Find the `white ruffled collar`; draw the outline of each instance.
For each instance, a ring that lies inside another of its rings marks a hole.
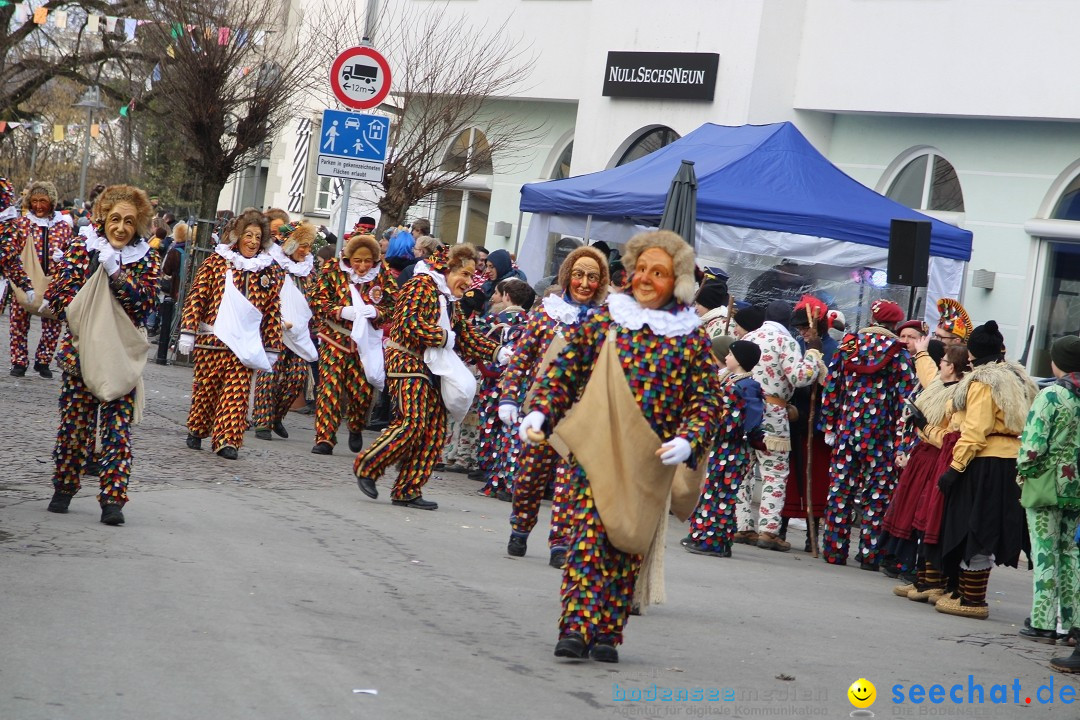
[[[235,269],[243,271],[258,272],[268,267],[274,263],[274,258],[268,253],[263,251],[251,258],[246,258],[240,253],[232,249],[231,246],[224,244],[218,244],[215,248],[214,252],[227,260]]]
[[[688,335],[701,325],[701,319],[693,308],[684,306],[673,312],[657,309],[642,308],[630,294],[613,294],[608,297],[607,306],[613,320],[620,325],[632,330],[638,330],[647,324],[653,332],[666,337],[675,337]]]
[[[120,249],[121,264],[129,264],[139,261],[149,252],[151,246],[140,236],[137,243],[126,245]],[[98,235],[93,225],[87,225],[80,229],[79,235],[84,238],[88,250],[102,251],[107,248],[115,250],[107,239]]]
[[[542,302],[542,306],[545,313],[552,319],[567,325],[575,325],[578,323],[580,308],[567,301],[560,294],[553,294],[545,297]]]
[[[422,259],[414,265],[413,275],[427,275],[432,278],[441,294],[452,303],[460,299],[454,297],[448,286],[444,275],[432,269]]]
[[[31,212],[27,213],[26,217],[28,217],[30,221],[39,227],[51,228],[52,227],[60,222],[70,222],[64,214],[55,210],[51,217],[45,218],[40,218]]]
[[[380,263],[376,263],[366,272],[362,275],[357,275],[349,263],[342,259],[338,261],[341,271],[347,273],[351,283],[359,285],[370,282],[376,278],[380,269]]]
[[[269,253],[277,263],[285,269],[289,274],[299,277],[306,277],[313,271],[313,255],[309,253],[304,260],[298,262],[293,260],[285,254],[279,245],[274,244],[269,248]]]
[[[10,220],[19,216],[19,209],[13,205],[0,212],[0,222],[6,221]]]

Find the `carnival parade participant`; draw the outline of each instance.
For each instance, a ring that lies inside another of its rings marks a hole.
[[[605,301],[609,286],[608,266],[604,254],[590,245],[573,249],[561,265],[556,282],[564,292],[545,296],[539,309],[529,316],[499,383],[499,418],[506,425],[516,427],[522,407],[534,382],[545,374],[552,361],[565,344],[565,339],[590,312]],[[549,542],[550,565],[561,568],[564,564],[569,540],[567,521],[567,486],[564,479],[556,477],[557,468],[562,464],[558,453],[548,444],[528,444],[523,447],[516,471],[510,520],[511,534],[507,549],[509,555],[520,557],[526,554],[528,536],[536,525],[540,504],[547,487],[554,483],[554,494]]]
[[[269,371],[283,348],[280,295],[285,272],[268,251],[272,243],[266,219],[258,210],[248,208],[235,219],[225,234],[228,242],[216,245],[214,252],[198,267],[182,314],[178,353],[192,356],[194,367],[192,400],[187,423],[187,447],[201,450],[203,438],[212,436],[212,450],[225,459],[236,459],[242,446],[253,369]]]
[[[821,415],[827,443],[832,447],[829,492],[823,532],[822,553],[826,563],[846,565],[849,548],[849,538],[857,506],[859,514],[860,541],[858,554],[861,569],[877,571],[879,567],[879,543],[883,517],[896,482],[895,439],[905,400],[915,388],[916,380],[911,355],[893,330],[903,318],[903,312],[897,304],[886,300],[876,300],[871,307],[872,325],[847,335],[842,341],[825,390]]]
[[[392,316],[397,285],[380,259],[378,242],[372,235],[352,235],[344,247],[341,258],[333,260],[321,272],[312,297],[312,309],[320,322],[319,383],[316,400],[314,454],[331,455],[337,443],[337,431],[344,413],[349,433],[348,444],[350,451],[356,453],[363,449],[362,433],[375,388],[383,389],[385,381],[382,328]]]
[[[571,454],[569,476],[572,534],[561,589],[562,610],[555,656],[616,662],[642,558],[661,526],[676,467],[684,462],[692,469],[705,460],[721,412],[716,364],[709,356],[711,344],[692,305],[695,293],[693,250],[680,236],[667,230],[638,234],[627,243],[623,261],[633,269],[632,295],[611,295],[607,303],[580,322],[567,338],[567,344],[535,387],[531,409],[518,426],[522,440],[536,443],[554,429]],[[634,468],[630,474],[617,473],[613,468]]]
[[[723,412],[718,423],[719,431],[709,458],[705,485],[690,524],[690,533],[683,544],[687,551],[696,554],[717,557],[730,557],[733,537],[736,529],[735,510],[739,485],[751,469],[752,445],[761,445],[760,426],[764,411],[762,388],[750,374],[760,358],[760,349],[752,342],[736,341],[731,343],[724,359],[725,367],[720,379],[722,390],[720,397]]]
[[[309,324],[312,314],[306,299],[313,279],[314,257],[311,252],[317,230],[313,224],[305,222],[295,224],[279,223],[275,229],[273,217],[269,225],[283,243],[270,245],[269,253],[285,272],[281,290],[281,304],[284,350],[270,372],[256,371],[252,421],[256,437],[263,440],[272,440],[272,432],[283,438],[288,438],[288,432],[282,423],[295,399],[303,393],[308,372],[308,363],[319,359],[310,335]]]
[[[481,335],[463,320],[456,301],[468,290],[475,267],[476,253],[471,245],[460,244],[450,247],[440,246],[427,259],[416,264],[413,279],[399,289],[386,348],[386,375],[389,389],[397,405],[398,413],[370,447],[355,459],[354,468],[360,490],[373,500],[378,497],[376,482],[391,464],[397,463],[400,470],[390,495],[393,505],[428,510],[437,510],[437,503],[423,498],[422,492],[442,451],[445,440],[448,408],[460,419],[466,414],[475,393],[475,379],[459,359],[455,363],[454,352],[471,363],[496,360],[501,346]],[[439,375],[438,386],[432,375]]]
[[[37,299],[31,283],[22,265],[12,233],[18,232],[18,226],[16,222],[20,216],[14,188],[6,178],[0,176],[0,279],[7,279],[9,283],[8,294],[12,286],[20,288],[31,304]],[[6,294],[0,292],[0,311],[3,306],[2,299]]]
[[[973,324],[965,308],[956,300],[949,298],[940,298],[936,304],[939,314],[939,318],[934,336],[946,345],[964,344],[973,331]]]
[[[737,512],[739,529],[733,541],[778,551],[789,551],[790,544],[779,537],[780,520],[790,468],[789,457],[791,450],[789,404],[796,388],[813,384],[824,372],[821,357],[820,342],[804,356],[790,332],[780,321],[768,320],[761,308],[751,307],[735,312],[736,337],[757,344],[762,354],[752,373],[765,394],[765,408],[762,428],[764,435],[764,448],[755,448],[755,459],[761,475],[761,501],[756,518],[750,505],[756,479],[750,473],[740,485]],[[784,316],[790,318],[792,309],[788,306]]]
[[[23,204],[24,215],[6,223],[7,231],[3,242],[11,248],[8,252],[16,256],[29,256],[32,249],[34,265],[39,266],[32,270],[23,259],[23,269],[33,282],[35,277],[43,277],[46,283],[59,270],[72,239],[72,229],[70,218],[57,210],[58,195],[54,184],[46,181],[32,182],[24,195]],[[10,317],[10,340],[11,376],[24,377],[28,364],[27,340],[31,314],[41,314],[29,308],[39,305],[41,298],[35,296],[33,303],[11,302]],[[62,327],[62,322],[54,318],[41,317],[42,332],[34,357],[34,370],[45,378],[52,378],[50,367]],[[45,290],[42,286],[35,292],[36,296]]]
[[[718,278],[704,280],[695,299],[695,305],[697,312],[701,315],[703,324],[708,335],[712,338],[728,334],[731,321],[729,317],[729,304],[731,299],[726,281]]]
[[[954,389],[952,402],[955,409],[954,424],[959,426],[960,434],[952,450],[951,463],[937,482],[945,497],[940,546],[943,568],[955,592],[937,599],[936,610],[943,613],[982,619],[990,615],[986,597],[990,572],[995,564],[1016,567],[1023,542],[1024,519],[1017,482],[1017,459],[1021,433],[1038,389],[1021,365],[1004,360],[1004,342],[996,322],[992,320],[972,330],[967,345],[972,370]]]
[[[147,351],[145,327],[156,298],[159,259],[144,239],[153,211],[144,191],[127,185],[108,186],[96,199],[93,222],[84,235],[73,241],[43,299],[56,316],[68,321],[69,329],[61,342],[57,361],[64,374],[59,402],[60,420],[54,454],[53,496],[47,510],[56,513],[67,513],[72,496],[80,490],[80,476],[95,442],[94,433],[100,414],[101,448],[97,458],[102,523],[115,526],[126,522],[122,510],[128,499],[126,492],[132,464],[130,429],[139,414],[135,405],[142,403],[140,378]],[[111,302],[92,302],[98,295],[111,297]]]

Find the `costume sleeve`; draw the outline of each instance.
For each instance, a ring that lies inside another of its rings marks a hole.
[[[332,304],[333,288],[333,280],[335,273],[331,270],[327,269],[319,273],[309,296],[309,305],[315,317],[323,321],[333,319],[332,315],[334,308]]]
[[[517,404],[525,389],[532,379],[530,375],[534,372],[546,349],[545,341],[549,336],[546,331],[545,314],[541,312],[531,314],[520,337],[515,344],[513,353],[500,379],[498,387],[498,397],[500,402]]]
[[[990,386],[980,382],[972,381],[967,391],[967,407],[960,429],[960,436],[954,448],[951,468],[963,473],[969,464],[987,444],[987,436],[993,432],[995,426],[996,406],[992,398]]]
[[[931,382],[937,377],[939,370],[937,365],[927,351],[921,351],[915,354],[914,360],[915,370],[919,384],[924,388],[928,387]]]
[[[846,378],[843,369],[844,353],[842,349],[836,356],[825,385],[821,408],[821,417],[820,424],[822,431],[827,434],[836,432],[837,419],[842,410],[842,403],[845,391]]]
[[[1054,425],[1056,406],[1056,398],[1050,398],[1054,388],[1046,388],[1038,394],[1029,412],[1020,440],[1020,446],[1018,454],[1017,471],[1021,477],[1031,478],[1040,475],[1049,450],[1051,429]]]
[[[407,336],[408,346],[421,350],[431,347],[443,347],[446,342],[446,334],[439,324],[439,294],[431,281],[427,281],[418,277],[405,284],[399,291],[394,308],[394,326],[402,335]]]
[[[459,309],[457,303],[452,303],[452,326],[456,335],[455,350],[465,361],[473,363],[493,363],[501,346],[498,342],[475,329],[472,325],[466,322]]]
[[[606,312],[596,312],[578,325],[567,338],[567,345],[554,360],[544,376],[537,381],[532,409],[542,412],[550,423],[548,431],[556,425],[579,397],[590,377],[601,347],[606,340],[605,335],[610,320]]]
[[[65,262],[61,264],[57,273],[53,275],[50,283],[44,294],[44,299],[48,304],[53,313],[60,319],[64,319],[66,308],[84,284],[90,261],[89,255],[84,241],[80,238],[79,242],[74,242],[67,250]]]
[[[109,283],[114,295],[136,326],[145,325],[149,315],[156,305],[157,285],[159,273],[159,264],[157,253],[152,250],[135,263],[122,267],[115,278],[110,278]]]
[[[185,303],[181,319],[181,330],[185,332],[194,333],[198,331],[199,323],[206,315],[211,300],[210,296],[215,275],[220,271],[218,264],[214,259],[218,255],[212,255],[201,263],[197,271]]]
[[[283,338],[283,327],[281,315],[281,291],[286,271],[276,263],[261,272],[270,272],[272,281],[266,291],[267,295],[262,305],[263,316],[260,331],[264,347],[267,351],[280,352],[284,349]]]
[[[817,378],[819,372],[818,368],[821,355],[819,351],[811,350],[804,356],[793,338],[785,338],[782,343],[782,347],[780,360],[783,373],[793,387],[804,387],[812,384]]]
[[[380,283],[382,290],[382,297],[376,305],[376,317],[370,321],[375,329],[379,329],[393,318],[394,309],[398,292],[398,287],[395,279],[383,265],[375,282]]]
[[[16,219],[8,222],[0,223],[0,276],[6,277],[11,283],[25,292],[32,290],[32,285],[26,273],[19,256],[21,245],[16,249],[16,239],[22,232],[21,225]],[[26,239],[24,235],[24,244]]]
[[[918,379],[909,354],[905,350],[895,355],[890,365],[890,379],[888,383],[890,392],[886,394],[886,402],[890,404],[883,410],[889,414],[885,415],[896,425],[904,425],[902,418],[905,399],[912,395],[918,386]],[[914,440],[912,436],[912,445]]]
[[[707,456],[721,422],[725,409],[721,400],[722,390],[718,375],[718,369],[711,355],[709,340],[702,329],[689,338],[691,369],[686,379],[688,388],[683,395],[683,419],[675,435],[689,440],[692,450],[692,458],[685,463],[692,469]],[[665,442],[672,438],[660,438]]]

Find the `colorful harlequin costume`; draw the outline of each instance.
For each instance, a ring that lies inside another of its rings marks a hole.
[[[366,421],[373,394],[373,385],[367,374],[377,372],[380,358],[369,359],[367,368],[352,335],[355,323],[367,323],[369,332],[380,331],[393,315],[397,283],[379,258],[378,243],[370,236],[353,236],[343,249],[342,257],[333,259],[325,265],[311,297],[312,310],[320,322],[319,384],[316,396],[315,444],[328,444],[331,449],[337,444],[337,431],[344,413],[354,448]],[[364,275],[358,275],[350,265],[351,257],[361,246],[373,252],[374,265]],[[372,317],[345,318],[362,308]],[[372,378],[381,384],[382,379],[373,374]]]
[[[255,375],[255,388],[252,415],[252,424],[257,430],[284,432],[282,422],[296,398],[303,392],[308,373],[308,362],[317,360],[318,355],[310,354],[314,349],[308,336],[308,342],[296,348],[290,347],[288,343],[271,372],[257,371]],[[309,253],[300,261],[294,260],[280,245],[272,244],[268,251],[275,261],[285,272],[281,293],[286,293],[290,284],[303,296],[307,295],[313,279],[314,255]],[[302,239],[310,246],[314,239],[314,227],[306,222],[297,226],[286,223],[280,226],[278,231],[287,247],[291,247],[293,252]],[[308,334],[308,329],[290,328],[283,330],[283,340],[287,340],[289,331]],[[284,316],[284,296],[282,300],[283,322],[290,322]],[[296,308],[300,316],[306,316],[302,308]],[[305,353],[309,357],[302,357],[297,351]],[[297,302],[301,299],[294,296]]]
[[[437,505],[422,498],[422,492],[441,454],[446,435],[447,412],[440,389],[445,380],[434,376],[424,360],[428,350],[449,346],[467,362],[495,361],[499,346],[493,341],[484,337],[465,321],[447,283],[446,275],[450,270],[450,250],[441,246],[427,260],[416,263],[413,278],[400,288],[395,303],[392,324],[386,344],[386,374],[388,389],[396,402],[398,414],[367,450],[357,456],[353,467],[362,491],[372,497],[378,497],[373,484],[391,464],[398,463],[398,475],[391,492],[392,502],[435,510]]]
[[[26,274],[19,257],[19,251],[16,247],[13,235],[17,230],[17,226],[13,223],[20,217],[13,185],[5,178],[0,176],[0,278],[6,278],[10,284],[21,289],[25,292],[32,289],[30,281]]]
[[[68,330],[61,341],[56,362],[64,374],[59,402],[60,421],[54,453],[55,469],[53,480],[55,494],[49,509],[54,512],[66,512],[69,500],[81,487],[80,478],[95,442],[94,431],[99,421],[101,446],[97,458],[100,488],[99,501],[104,510],[107,505],[124,506],[128,500],[126,491],[132,466],[131,427],[136,418],[136,388],[113,400],[104,402],[94,395],[84,382],[81,372],[80,355]],[[108,287],[126,315],[137,328],[145,328],[148,317],[155,305],[159,269],[157,255],[142,238],[137,236],[119,251],[113,249],[105,238],[103,227],[88,227],[86,234],[73,240],[44,297],[50,308],[59,318],[66,319],[66,310],[101,264],[110,267],[103,258],[111,256],[116,270],[109,276]]]
[[[242,447],[247,421],[246,416],[253,369],[245,364],[223,339],[214,333],[226,290],[226,278],[231,276],[233,286],[261,315],[258,332],[266,357],[272,361],[283,348],[280,296],[285,271],[267,251],[271,242],[268,232],[262,238],[263,249],[251,258],[244,257],[236,248],[246,212],[231,233],[232,244],[219,244],[197,270],[181,317],[181,336],[178,349],[194,342],[192,357],[194,366],[192,401],[187,423],[189,448],[199,449],[203,438],[213,436],[212,451],[220,454],[228,448],[234,453]]]
[[[605,301],[609,284],[609,272],[606,258],[599,250],[586,246],[573,250],[562,263],[556,280],[565,293],[545,297],[539,309],[529,316],[499,382],[498,391],[500,410],[505,414],[504,406],[510,406],[515,411],[532,409],[524,405],[528,392],[536,380],[543,376],[570,333],[597,307]],[[567,465],[550,444],[525,444],[518,460],[513,496],[513,506],[510,520],[511,532],[524,541],[536,525],[541,501],[548,486],[553,486],[552,515],[548,541],[553,563],[561,566],[569,543]],[[599,288],[588,303],[576,303],[570,293],[570,273],[579,258],[592,258],[600,268]]]
[[[634,295],[610,295],[607,306],[594,311],[568,335],[566,345],[536,385],[530,411],[521,421],[520,434],[535,443],[537,430],[554,431],[570,454],[568,479],[571,514],[571,538],[561,590],[562,610],[556,656],[581,658],[589,651],[595,659],[616,663],[644,551],[651,546],[662,520],[676,465],[684,462],[692,469],[705,459],[721,414],[716,366],[710,355],[711,344],[694,310],[693,251],[678,235],[667,231],[640,234],[628,242],[624,256],[627,266],[635,268]],[[618,475],[615,470],[630,463],[636,472]],[[675,274],[674,288],[667,283],[665,272]]]
[[[486,471],[488,480],[478,493],[490,497],[512,492],[522,447],[514,429],[507,427],[500,421],[498,411],[500,400],[498,385],[504,367],[496,363],[481,363],[479,370],[481,379],[478,394],[479,439],[477,448],[480,468]],[[499,308],[484,333],[502,346],[514,346],[519,339],[529,315],[525,309],[515,305]]]
[[[4,255],[17,257],[21,254],[26,243],[32,242],[35,255],[46,277],[54,276],[61,268],[64,256],[72,242],[72,227],[70,218],[59,211],[52,211],[45,217],[39,217],[29,210],[29,197],[36,195],[47,195],[54,208],[57,202],[57,194],[53,184],[39,181],[31,185],[24,199],[24,215],[5,222],[5,235],[0,241],[7,249]],[[10,357],[13,368],[26,368],[28,364],[27,338],[30,325],[30,315],[19,303],[12,301],[10,311]],[[62,329],[62,321],[43,317],[41,321],[42,331],[34,357],[36,369],[47,368],[52,361]],[[21,277],[12,276],[17,286]]]
[[[912,360],[903,341],[883,325],[894,326],[903,319],[902,310],[895,303],[878,300],[872,306],[872,320],[877,323],[844,337],[826,388],[822,411],[823,428],[833,444],[829,491],[822,542],[823,558],[830,564],[846,564],[850,531],[857,506],[862,517],[857,518],[860,528],[859,560],[865,569],[877,569],[879,561],[879,542],[883,518],[896,482],[895,439],[905,400],[915,388],[916,380]]]

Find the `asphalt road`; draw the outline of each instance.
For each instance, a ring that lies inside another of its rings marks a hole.
[[[182,444],[191,377],[189,369],[147,365],[147,418],[134,432],[135,467],[124,527],[102,526],[91,482],[65,515],[47,514],[59,379],[8,377],[6,319],[0,322],[0,707],[0,720],[399,718],[757,717],[849,717],[848,685],[862,677],[877,685],[877,701],[868,709],[878,717],[1078,717],[1060,696],[1072,678],[1049,671],[1046,660],[1065,651],[1021,640],[1015,633],[1029,611],[1031,574],[1023,570],[999,569],[990,578],[991,619],[983,621],[954,618],[890,594],[895,581],[851,567],[830,567],[802,552],[779,553],[740,546],[725,560],[688,555],[677,545],[686,528],[674,524],[669,528],[666,560],[667,602],[630,621],[618,666],[553,659],[560,573],[546,565],[547,503],[527,558],[506,556],[508,504],[474,495],[480,485],[456,474],[433,480],[424,495],[441,503],[437,513],[392,507],[385,495],[371,502],[355,488],[348,451],[331,457],[313,457],[311,417],[291,414],[289,440],[259,441],[249,434],[237,462],[189,450]],[[910,702],[911,684],[944,685],[943,701]],[[652,700],[657,697],[701,694],[702,702]],[[1055,703],[1045,700],[1052,682]]]

